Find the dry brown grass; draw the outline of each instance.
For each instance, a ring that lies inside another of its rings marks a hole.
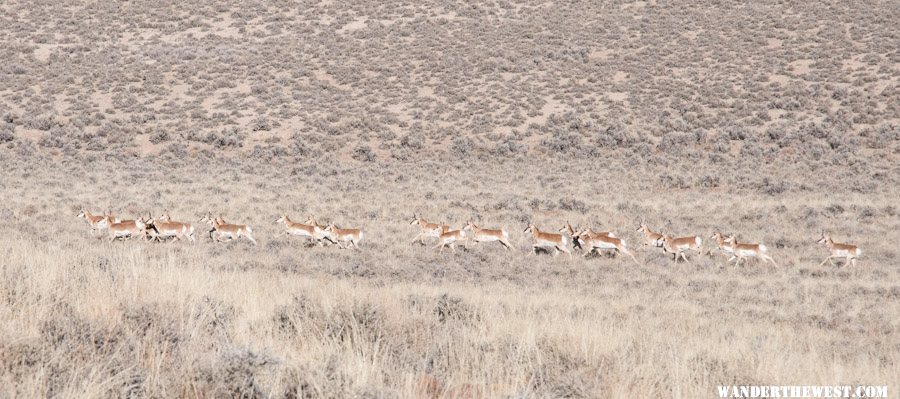
[[[514,175],[537,176],[535,166],[496,165],[496,174],[473,180],[465,169],[434,179],[435,169],[383,166],[376,173],[367,164],[338,173],[330,185],[306,175],[285,182],[278,167],[255,165],[250,173],[232,168],[220,182],[206,180],[203,163],[161,173],[130,165],[82,171],[75,185],[63,178],[67,170],[35,167],[24,173],[12,165],[4,186],[2,261],[0,352],[5,393],[16,396],[306,396],[310,397],[463,395],[498,397],[712,396],[718,384],[776,384],[893,383],[900,374],[896,356],[900,289],[895,247],[898,219],[889,196],[848,194],[795,194],[776,196],[659,189],[637,201],[638,182],[620,183],[617,189],[598,193],[590,185],[562,185],[553,193],[540,178],[510,179]],[[782,267],[776,271],[752,262],[738,269],[724,266],[723,257],[706,257],[675,265],[656,250],[636,249],[641,267],[626,258],[528,256],[523,220],[532,218],[540,225],[556,229],[565,220],[613,228],[634,247],[639,241],[635,229],[639,216],[676,233],[708,235],[717,228],[767,243]],[[215,246],[205,238],[198,244],[105,243],[89,237],[86,223],[73,216],[81,203],[122,204],[121,213],[169,210],[177,217],[195,220],[207,210],[220,211],[234,221],[251,224],[261,246],[240,242]],[[457,223],[470,218],[511,230],[516,249],[510,253],[491,245],[439,255],[428,247],[408,244],[417,231],[406,223],[412,211]],[[368,233],[361,252],[314,247],[277,235],[276,215],[284,212],[299,215],[310,213],[345,224],[362,224]],[[859,268],[816,267],[827,251],[814,243],[822,226],[864,248]],[[575,211],[558,208],[580,198]],[[115,175],[107,188],[91,185]]]

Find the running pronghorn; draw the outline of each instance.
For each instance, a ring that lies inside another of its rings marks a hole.
[[[585,252],[584,256],[587,257],[593,250],[615,250],[623,253],[631,257],[635,263],[640,264],[632,253],[627,248],[625,241],[615,237],[604,235],[600,235],[590,236],[586,231],[582,231],[575,234],[583,243]]]
[[[113,241],[117,239],[129,239],[136,236],[140,236],[146,240],[146,231],[147,227],[146,220],[139,218],[135,220],[130,220],[122,221],[117,223],[113,222],[107,217],[109,241]]]
[[[424,238],[429,237],[440,238],[441,234],[449,231],[450,227],[443,223],[432,223],[419,216],[414,216],[409,225],[418,225],[421,229],[420,233],[412,240],[412,244],[418,241],[422,244],[424,244]]]
[[[533,223],[529,223],[528,227],[522,232],[525,233],[531,232],[533,236],[534,242],[532,248],[532,253],[537,254],[538,248],[549,249],[553,249],[553,255],[557,256],[560,251],[565,252],[571,259],[572,255],[568,248],[569,238],[563,234],[541,232]]]
[[[733,256],[734,252],[733,246],[728,242],[726,241],[726,237],[719,232],[717,230],[710,238],[715,240],[718,246],[718,248],[726,257]]]
[[[568,235],[572,240],[573,245],[573,249],[577,249],[581,250],[582,248],[580,239],[575,235],[575,229],[571,225],[568,220],[567,220],[565,225],[561,229],[560,227],[559,233]]]
[[[234,240],[241,237],[245,237],[255,245],[257,245],[256,241],[252,236],[252,231],[251,227],[247,225],[229,224],[221,217],[212,218],[212,214],[209,214],[200,221],[206,221],[217,235],[214,241],[219,242],[223,242],[223,238],[227,238],[229,240]]]
[[[568,221],[559,231],[560,233],[565,234],[572,238],[573,246],[574,248],[583,249],[581,245],[581,238],[576,234],[577,230],[572,227]],[[583,230],[582,234],[585,234],[590,237],[600,236],[601,235],[611,237],[616,237],[615,233],[611,231],[596,232],[592,230],[589,226],[587,229]]]
[[[765,262],[770,262],[777,268],[778,266],[772,257],[767,255],[767,247],[762,244],[740,243],[736,240],[736,235],[734,233],[724,241],[732,245],[733,251],[733,255],[727,262],[737,259],[735,266],[739,265],[741,261],[748,257],[755,257],[759,258]]]
[[[119,217],[114,215],[110,209],[107,209],[104,216],[108,217],[111,223],[118,223],[122,221],[123,220]]]
[[[455,243],[462,240],[466,239],[466,229],[460,230],[448,230],[443,232],[439,234],[438,239],[438,244],[433,248],[440,248],[439,253],[442,253],[444,247],[448,246],[455,251]]]
[[[823,266],[826,261],[834,265],[832,258],[845,258],[845,262],[844,267],[851,265],[855,266],[857,257],[861,255],[861,250],[856,245],[839,243],[834,242],[828,234],[827,236],[823,230],[822,236],[816,243],[823,243],[827,246],[831,253],[819,266]]]
[[[160,242],[165,239],[174,238],[169,243],[184,239],[195,242],[194,227],[192,224],[188,223],[173,221],[167,211],[163,215],[158,218],[151,217],[147,223],[148,229],[152,229],[152,238]]]
[[[285,230],[283,234],[296,236],[305,237],[318,242],[317,235],[317,226],[294,222],[287,215],[283,215],[274,222],[284,224]],[[319,243],[320,247],[323,244]]]
[[[110,218],[106,215],[94,215],[82,207],[77,217],[85,219],[88,223],[91,228],[91,235],[96,236],[96,233],[101,232],[109,227]]]
[[[702,239],[698,236],[691,236],[675,238],[663,233],[664,251],[673,253],[673,258],[676,262],[680,256],[684,261],[688,261],[685,252],[690,251],[696,251],[699,258],[702,254]]]
[[[654,232],[647,226],[643,220],[641,220],[639,227],[635,230],[644,233],[645,240],[642,246],[650,245],[654,247],[663,248],[664,243],[663,240],[663,235],[660,233]]]
[[[336,244],[337,242],[336,237],[335,239],[334,234],[327,229],[328,225],[319,224],[314,217],[310,215],[305,223],[307,225],[314,226],[314,234],[313,238],[315,238],[320,246],[323,246],[327,243]]]
[[[477,226],[472,221],[468,221],[463,230],[468,231],[471,235],[471,240],[475,243],[496,241],[503,245],[506,250],[510,250],[512,246],[509,241],[509,233],[504,229],[484,229]],[[469,240],[466,240],[466,246],[468,249]]]
[[[363,230],[356,228],[352,229],[346,228],[344,229],[336,227],[333,222],[331,223],[324,229],[330,233],[330,236],[336,244],[342,248],[348,248],[352,246],[357,249],[359,244],[363,237]],[[344,246],[340,245],[343,241]]]

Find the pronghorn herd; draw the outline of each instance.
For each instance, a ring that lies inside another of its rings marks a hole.
[[[83,207],[77,216],[87,221],[92,236],[102,239],[105,233],[109,241],[139,238],[147,241],[168,242],[183,241],[196,242],[194,224],[174,221],[166,210],[160,217],[139,217],[132,220],[124,220],[107,211],[101,214],[93,214]],[[628,255],[636,264],[640,263],[621,238],[611,231],[596,232],[591,227],[575,228],[567,221],[557,232],[543,231],[530,221],[522,234],[530,234],[531,248],[530,254],[537,254],[539,250],[549,252],[555,256],[562,252],[573,258],[572,250],[581,250],[584,257],[604,251]],[[492,229],[483,228],[468,220],[461,228],[455,229],[443,222],[433,223],[416,214],[408,224],[419,227],[418,233],[412,241],[424,244],[426,239],[437,239],[435,247],[440,254],[446,247],[455,250],[457,243],[464,242],[467,249],[470,244],[497,242],[507,251],[512,249],[509,232],[504,228]],[[363,230],[356,228],[339,228],[334,223],[320,224],[312,215],[303,223],[293,221],[285,214],[274,221],[285,228],[280,234],[301,237],[320,246],[335,245],[341,248],[358,248],[364,236]],[[703,255],[703,239],[697,235],[674,237],[664,231],[654,232],[642,219],[636,231],[642,233],[644,246],[660,248],[676,262],[680,259],[689,263],[687,253],[696,253],[697,258]],[[717,250],[728,258],[726,264],[735,261],[735,267],[747,258],[756,258],[777,268],[778,264],[768,253],[768,249],[764,244],[739,242],[735,233],[727,236],[717,231],[709,238],[715,242]],[[243,239],[257,245],[250,225],[228,223],[221,217],[209,212],[198,221],[207,225],[210,241],[221,242]],[[856,245],[834,242],[824,231],[817,243],[824,244],[831,253],[819,266],[838,258],[844,259],[844,266],[855,265],[861,251]]]

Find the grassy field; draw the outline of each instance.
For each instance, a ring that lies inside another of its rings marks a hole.
[[[892,200],[888,196],[795,194],[774,196],[691,190],[640,191],[632,184],[591,195],[587,185],[564,185],[544,198],[541,179],[509,179],[511,175],[537,176],[536,169],[497,165],[497,175],[471,180],[468,166],[434,179],[437,167],[348,168],[333,175],[334,184],[321,184],[315,175],[282,180],[279,167],[260,166],[246,172],[232,170],[219,182],[210,181],[201,165],[162,173],[145,172],[141,166],[121,165],[111,180],[109,167],[80,174],[81,185],[67,184],[64,170],[37,167],[10,173],[5,182],[3,265],[0,345],[5,391],[15,396],[332,396],[478,397],[485,396],[664,396],[709,397],[718,384],[882,384],[898,380],[898,278],[896,240],[885,239],[900,228]],[[124,204],[121,213],[171,210],[175,217],[195,221],[209,209],[252,227],[260,246],[242,242],[215,245],[202,235],[199,244],[110,243],[89,237],[87,224],[74,216],[80,203]],[[778,270],[752,262],[735,269],[718,254],[675,264],[658,250],[637,248],[640,234],[633,231],[641,217],[679,234],[711,234],[716,228],[766,243],[781,266]],[[624,257],[529,256],[529,238],[520,232],[531,218],[545,229],[558,229],[564,221],[616,230],[637,253],[640,267]],[[409,243],[418,231],[407,223],[414,211],[445,221],[477,220],[512,231],[513,252],[489,245],[439,254],[429,246]],[[317,247],[283,235],[274,221],[284,211],[364,227],[367,237],[359,251]],[[864,255],[857,268],[817,267],[828,251],[814,243],[822,227],[863,247]],[[565,198],[585,198],[572,210]],[[407,176],[400,183],[388,176]]]
[[[900,390],[900,219],[896,197],[900,194],[900,54],[895,47],[897,8],[890,3],[848,4],[601,2],[562,4],[531,2],[327,2],[298,4],[277,2],[89,3],[75,1],[42,5],[22,1],[0,3],[0,162],[0,397],[714,397],[717,384],[888,385],[890,395]],[[674,235],[701,235],[710,251],[712,232],[737,233],[741,241],[766,243],[779,269],[751,261],[734,268],[717,252],[676,264],[659,249],[641,247],[640,220]],[[164,212],[198,225],[198,243],[107,242],[91,236],[87,223],[75,216],[81,207],[131,217]],[[528,222],[554,232],[567,222],[616,232],[637,256],[639,266],[625,256],[531,256]],[[419,231],[408,223],[415,213],[459,228],[467,220],[511,232],[512,251],[491,243],[442,253],[411,241]],[[360,250],[323,248],[283,234],[275,219],[284,214],[365,229]],[[244,241],[213,244],[198,221],[208,211],[252,226],[258,247]],[[858,267],[817,266],[829,253],[817,240],[824,231],[863,248]]]

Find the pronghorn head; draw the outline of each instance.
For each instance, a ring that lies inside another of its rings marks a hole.
[[[478,226],[471,221],[467,221],[465,226],[464,226],[463,230],[470,230],[475,231],[473,230],[478,229]]]
[[[288,217],[286,214],[281,216],[274,222],[277,223],[287,223],[288,219]]]
[[[330,222],[326,228],[325,226],[325,230],[331,233],[335,233],[337,228],[334,224],[333,221],[331,224]]]
[[[416,215],[415,214],[409,224],[411,225],[422,224],[423,220],[420,216]]]
[[[571,235],[574,237],[575,235],[575,230],[571,225],[569,221],[567,220],[564,226],[559,229],[559,233],[563,233]]]
[[[135,221],[139,221],[144,225],[143,229],[154,229],[156,223],[158,219],[153,217],[152,214],[148,214],[148,215],[147,219],[142,217]]]
[[[572,234],[572,238],[580,240],[584,240],[586,238],[590,238],[592,230],[591,228],[585,228],[587,229],[575,230]]]
[[[635,230],[638,231],[645,232],[645,233],[650,231],[650,229],[646,224],[644,220],[642,219],[640,222],[639,227]]]
[[[169,210],[164,210],[163,214],[161,214],[158,218],[159,221],[164,222],[171,222],[172,219],[168,211]]]
[[[736,234],[732,234],[724,240],[724,242],[732,245],[736,244]]]
[[[88,212],[82,207],[77,215],[78,218],[82,218],[87,219],[87,216]]]
[[[821,234],[821,237],[818,241],[817,239],[817,243],[823,243],[827,244],[832,242],[832,241],[831,237],[824,232],[824,229]]]
[[[529,223],[525,230],[523,230],[523,233],[533,233],[537,231],[537,229],[533,222],[529,222]]]
[[[148,215],[148,217],[146,218],[140,215],[139,215],[134,219],[134,223],[137,228],[142,231],[147,229],[147,227],[153,225],[153,220],[152,215]]]

